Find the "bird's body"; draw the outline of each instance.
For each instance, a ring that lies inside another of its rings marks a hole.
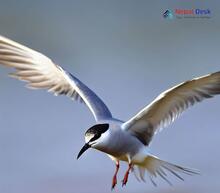
[[[93,148],[106,153],[116,164],[116,169],[112,183],[112,189],[117,183],[117,175],[119,168],[119,162],[122,161],[128,162],[128,169],[125,174],[122,184],[124,185],[127,183],[129,172],[133,171],[137,179],[145,181],[144,175],[146,170],[153,184],[156,185],[153,179],[155,177],[160,177],[170,184],[167,174],[168,172],[182,180],[181,173],[188,174],[197,174],[197,171],[179,166],[159,159],[150,152],[149,145],[153,137],[158,131],[172,123],[181,113],[193,105],[204,100],[220,93],[220,72],[210,74],[184,82],[162,93],[152,102],[127,121],[121,121],[113,117],[110,111],[103,101],[90,89],[72,74],[66,71],[59,66],[53,63],[53,61],[44,55],[4,37],[0,35],[0,64],[9,67],[15,68],[16,72],[12,73],[11,76],[20,80],[28,82],[28,88],[41,89],[46,89],[56,95],[66,95],[72,99],[77,100],[86,104],[92,113],[97,123],[87,130],[85,134],[85,144],[79,153],[77,159],[88,149]]]
[[[142,150],[142,149],[147,150],[146,146],[134,136],[133,136],[129,133],[124,131],[122,127],[122,123],[117,121],[113,120],[106,120],[105,123],[110,123],[108,131],[103,134],[101,139],[98,144],[94,146],[97,149],[106,153],[110,155],[110,157],[114,160],[119,160],[128,162],[128,155],[132,158]],[[145,154],[143,158],[147,155],[148,154]]]

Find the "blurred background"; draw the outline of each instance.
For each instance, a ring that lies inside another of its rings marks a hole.
[[[135,114],[161,92],[179,83],[192,78],[220,70],[220,1],[199,1],[187,2],[183,1],[107,0],[58,1],[0,0],[0,34],[8,37],[41,52],[50,57],[58,64],[71,72],[97,93],[107,104],[115,117],[126,120]],[[110,193],[111,181],[115,166],[113,162],[105,155],[94,150],[88,151],[79,161],[75,159],[84,142],[84,131],[95,123],[93,118],[86,106],[72,101],[65,97],[55,97],[44,91],[34,91],[26,89],[23,83],[6,76],[12,70],[1,67],[0,72],[0,188],[0,193]],[[145,183],[138,183],[132,174],[126,187],[121,188],[120,182],[115,192],[137,193],[184,193],[207,192],[218,193],[220,189],[219,176],[220,140],[220,97],[207,100],[184,113],[176,122],[155,137],[151,147],[153,153],[168,161],[201,170],[201,176],[185,176],[185,183],[171,177],[174,186],[170,187],[160,179],[156,180],[158,187],[154,187],[148,179]],[[166,19],[161,15],[167,10],[172,10],[176,8],[183,9],[199,8],[211,10],[211,18],[171,19]],[[127,166],[123,163],[119,176],[119,183],[122,178]]]

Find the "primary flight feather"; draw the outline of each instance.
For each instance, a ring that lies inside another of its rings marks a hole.
[[[215,73],[193,79],[180,84],[162,93],[154,100],[137,114],[129,120],[123,125],[127,130],[135,134],[139,138],[145,142],[143,143],[149,144],[153,136],[158,130],[163,128],[167,126],[173,122],[177,118],[178,118],[181,113],[191,106],[195,104],[204,100],[204,99],[213,97],[215,95],[220,94],[220,71]]]
[[[53,63],[51,59],[40,53],[24,46],[2,36],[0,36],[0,64],[10,67],[14,67],[17,71],[15,73],[11,73],[11,76],[20,80],[27,82],[27,87],[37,89],[46,89],[50,92],[52,92],[56,95],[66,95],[71,98],[85,103],[89,108],[97,121],[106,117],[110,117],[112,115],[108,109],[98,96],[79,80],[71,74],[62,69],[61,67]]]

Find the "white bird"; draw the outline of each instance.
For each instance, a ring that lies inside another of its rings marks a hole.
[[[121,185],[127,184],[129,173],[132,170],[138,179],[145,181],[144,176],[146,170],[153,184],[156,185],[153,178],[160,177],[170,184],[167,174],[169,172],[178,178],[183,180],[179,173],[190,174],[195,174],[199,173],[195,170],[183,167],[164,161],[153,155],[149,151],[149,145],[153,137],[160,129],[165,127],[172,123],[184,110],[195,104],[220,93],[220,72],[218,72],[190,80],[180,84],[160,94],[153,102],[148,105],[126,122],[114,118],[109,110],[102,100],[91,90],[77,78],[54,63],[51,59],[40,53],[15,42],[4,37],[0,36],[0,64],[17,69],[11,76],[20,80],[26,81],[29,88],[42,89],[46,89],[56,95],[65,95],[71,98],[85,103],[92,113],[97,123],[85,132],[85,144],[79,153],[77,159],[88,149],[93,148],[106,153],[116,164],[116,170],[112,182],[112,189],[117,183],[117,175],[119,168],[119,162],[124,161],[128,163],[128,167]]]

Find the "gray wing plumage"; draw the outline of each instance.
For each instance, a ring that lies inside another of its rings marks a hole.
[[[59,66],[53,63],[51,59],[40,53],[2,36],[0,36],[0,64],[9,67],[15,68],[16,72],[9,74],[13,77],[23,81],[27,81],[27,87],[35,89],[46,89],[56,95],[65,95],[75,100],[78,100],[85,103],[91,111],[97,122],[98,121],[113,117],[107,107],[101,99],[91,90],[84,84],[79,80],[71,74],[64,70]]]
[[[167,126],[173,122],[181,113],[191,106],[195,104],[204,100],[204,99],[213,97],[215,95],[220,94],[220,72],[215,72],[217,73],[210,74],[202,77],[196,78],[186,82],[180,84],[162,93],[151,103],[129,120],[122,125],[124,129],[130,132],[143,142],[146,146],[149,144],[153,136],[158,130]]]

